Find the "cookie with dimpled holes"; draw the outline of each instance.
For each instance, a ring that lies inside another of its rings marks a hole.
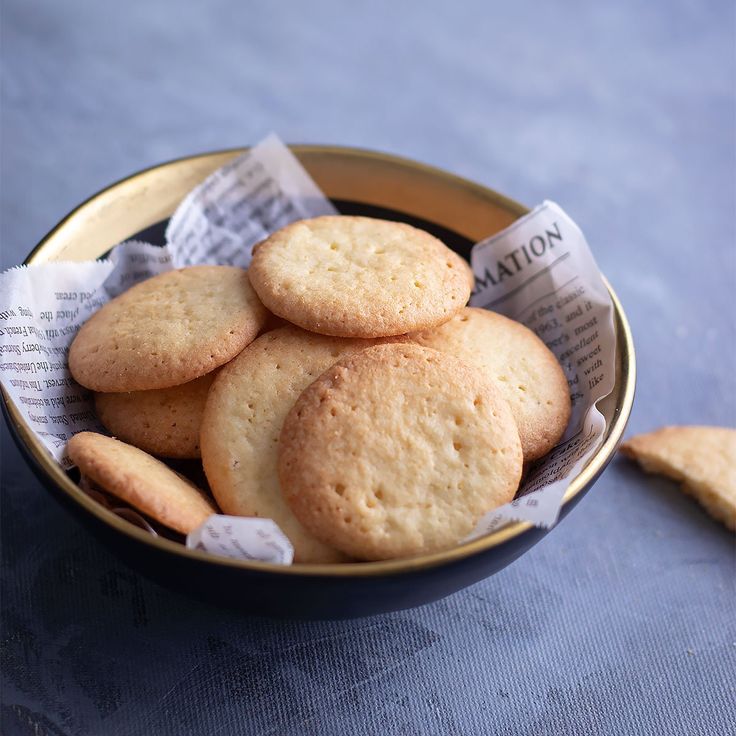
[[[317,540],[298,522],[284,500],[278,479],[277,460],[279,437],[284,419],[302,390],[343,355],[374,345],[375,341],[321,336],[290,325],[263,334],[221,371],[209,392],[201,427],[201,448],[203,464],[212,492],[224,513],[243,516],[256,516],[273,519],[294,545],[296,562],[322,563],[343,561],[346,557],[332,547]]]
[[[367,338],[398,335],[442,324],[467,303],[473,284],[472,272],[464,260],[432,235],[406,224],[365,217],[343,216],[323,216],[290,224],[256,246],[249,269],[250,280],[262,301],[272,312],[305,329],[326,335]]]
[[[81,385],[98,392],[124,392],[168,388],[186,383],[206,374],[230,360],[255,338],[266,321],[268,313],[251,287],[246,271],[235,267],[201,265],[165,272],[139,283],[103,306],[79,330],[69,350],[69,368],[73,376]]]
[[[492,311],[476,308],[464,308],[446,323],[434,329],[410,335],[410,339],[421,345],[451,354],[478,367],[495,380],[500,391],[510,406],[518,427],[525,461],[532,461],[543,456],[553,448],[563,435],[571,416],[571,401],[567,379],[556,357],[536,334],[522,324]]]
[[[444,353],[409,343],[371,347],[341,359],[304,390],[284,421],[279,450],[279,477],[287,502],[300,522],[319,540],[357,558],[367,560],[398,558],[448,549],[462,541],[485,513],[514,499],[522,471],[521,443],[511,411],[491,378],[478,369]]]

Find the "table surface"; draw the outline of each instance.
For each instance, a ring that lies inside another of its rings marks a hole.
[[[252,143],[273,129],[286,141],[355,145],[409,156],[477,180],[530,205],[552,197],[578,221],[627,310],[638,350],[639,383],[630,432],[647,431],[669,423],[735,424],[733,291],[736,286],[734,3],[609,3],[502,3],[418,3],[374,2],[364,10],[342,3],[135,2],[109,3],[4,0],[2,11],[2,268],[16,264],[65,213],[100,188],[140,168],[185,154]],[[2,428],[2,729],[4,734],[667,734],[726,733],[736,720],[734,538],[666,480],[646,476],[617,459],[574,513],[536,547],[500,574],[431,606],[350,622],[289,623],[255,619],[196,603],[136,576],[101,547],[39,487]]]

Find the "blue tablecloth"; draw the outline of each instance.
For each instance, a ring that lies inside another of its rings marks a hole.
[[[139,2],[111,3],[5,0],[2,10],[2,268],[16,264],[65,213],[98,189],[142,167],[193,152],[251,143],[275,129],[286,141],[349,144],[393,152],[443,167],[491,186],[529,205],[553,197],[578,221],[628,312],[636,338],[640,373],[632,433],[671,423],[734,424],[736,242],[734,5],[730,2],[504,3],[337,3]],[[736,723],[734,539],[667,481],[644,476],[624,461],[616,460],[575,512],[534,549],[497,576],[433,605],[392,615],[343,623],[290,623],[253,619],[185,599],[134,575],[100,546],[41,489],[2,429],[2,729],[4,734],[671,734],[726,733]]]

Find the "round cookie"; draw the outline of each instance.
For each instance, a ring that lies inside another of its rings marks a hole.
[[[564,433],[571,415],[571,404],[569,388],[565,375],[556,357],[536,334],[522,324],[497,313],[477,308],[465,308],[456,314],[450,321],[434,329],[410,335],[410,339],[421,345],[448,353],[480,368],[495,379],[502,394],[510,406],[518,427],[524,456],[526,462],[542,457],[555,446]]]
[[[249,269],[250,280],[262,301],[272,312],[310,331],[335,336],[366,338],[397,335],[442,324],[467,302],[473,285],[472,273],[467,263],[432,235],[406,224],[364,217],[324,216],[293,223],[278,231],[256,246]]]
[[[81,432],[71,438],[67,446],[69,455],[82,474],[88,477],[104,490],[124,501],[162,524],[183,534],[187,534],[200,525],[211,515],[218,512],[194,485],[174,472],[161,462],[141,450],[112,438],[92,432]]]
[[[94,393],[96,412],[100,420],[113,436],[154,455],[171,458],[201,458],[199,443],[200,426],[208,391],[218,371],[213,372],[177,387],[122,393]]]
[[[318,563],[343,561],[343,555],[317,540],[302,527],[285,503],[278,480],[277,455],[279,436],[284,419],[302,390],[343,355],[373,345],[375,341],[341,339],[308,333],[292,325],[267,332],[251,344],[233,361],[221,370],[210,391],[202,420],[201,447],[203,464],[212,492],[224,513],[245,516],[256,516],[273,519],[292,542],[295,550],[295,561]]]
[[[454,546],[470,533],[483,513],[513,500],[521,476],[522,456],[518,433],[511,412],[490,378],[452,356],[411,344],[375,346],[341,359],[303,392],[285,420],[280,440],[279,477],[288,503],[301,523],[318,538],[359,559],[377,560],[429,553]]]
[[[106,304],[83,325],[73,341],[69,353],[69,367],[73,377],[83,386],[98,392],[123,392],[164,388],[181,385],[208,373],[230,360],[254,339],[265,322],[268,314],[251,287],[245,270],[227,266],[194,266],[163,273],[141,282]]]

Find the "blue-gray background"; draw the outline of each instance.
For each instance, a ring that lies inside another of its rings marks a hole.
[[[629,313],[639,352],[639,388],[630,431],[645,431],[667,423],[734,424],[736,248],[734,3],[730,2],[407,3],[243,2],[106,2],[5,0],[2,6],[2,268],[13,265],[71,208],[103,186],[144,166],[190,153],[254,142],[273,129],[287,141],[358,145],[413,157],[482,182],[530,205],[553,197],[578,221]],[[252,619],[199,604],[138,578],[100,547],[41,490],[2,430],[2,726],[4,734],[669,734],[724,733],[736,722],[734,539],[666,481],[645,476],[616,460],[579,508],[537,547],[499,575],[434,605],[372,619],[340,623],[288,623]]]

